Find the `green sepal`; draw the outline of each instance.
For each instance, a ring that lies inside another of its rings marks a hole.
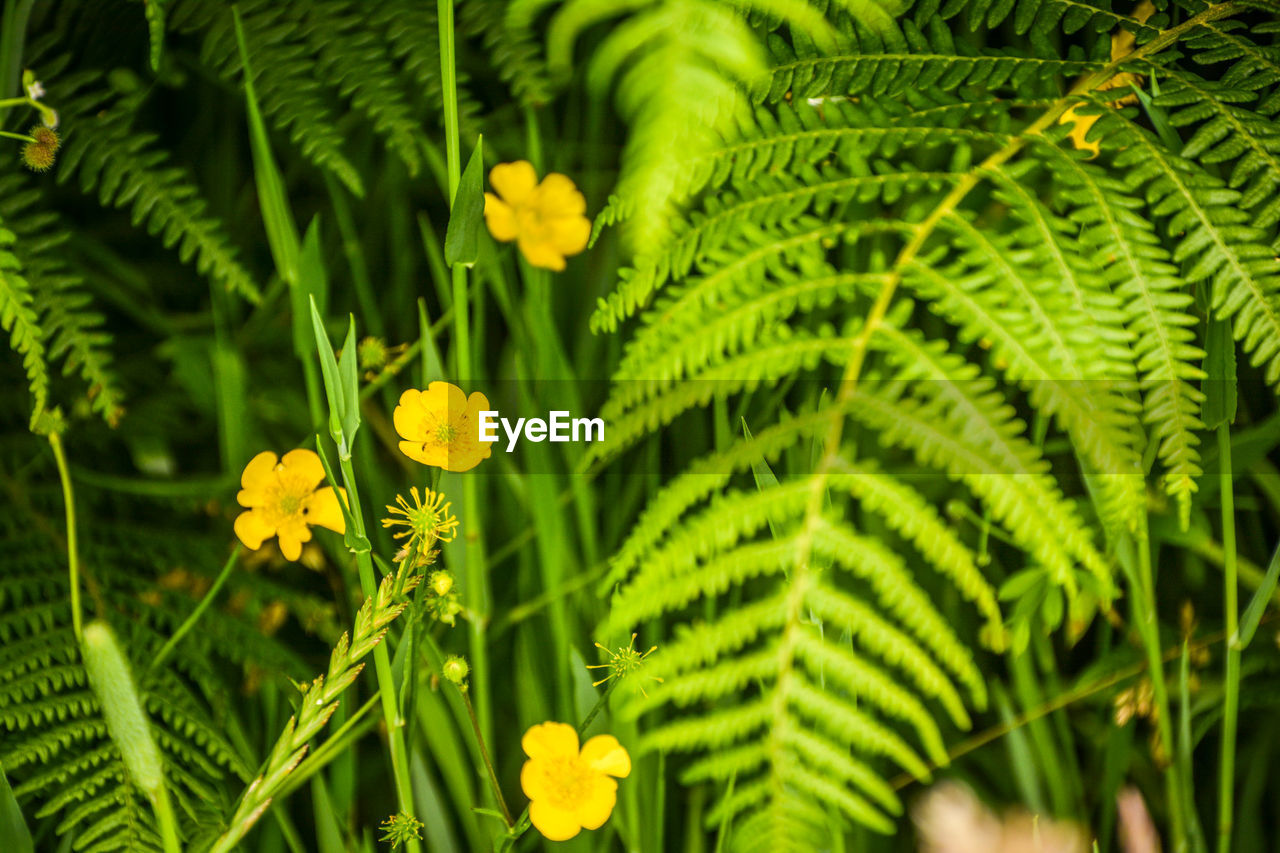
[[[470,267],[477,261],[479,247],[479,233],[484,210],[482,136],[481,136],[462,174],[454,199],[446,231],[444,250],[445,261],[451,267],[457,264]]]

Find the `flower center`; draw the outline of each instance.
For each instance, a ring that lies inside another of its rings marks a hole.
[[[278,505],[279,512],[283,515],[291,515],[297,512],[301,506],[301,500],[297,495],[291,494],[285,494],[280,497]]]
[[[457,431],[451,423],[441,423],[436,427],[435,434],[436,442],[447,445],[452,443],[456,437]]]
[[[561,808],[572,809],[581,804],[589,795],[596,773],[577,757],[551,760],[547,775],[547,780],[551,804]]]
[[[519,232],[524,236],[536,240],[546,239],[546,227],[541,209],[534,204],[526,203],[515,208],[515,213]]]

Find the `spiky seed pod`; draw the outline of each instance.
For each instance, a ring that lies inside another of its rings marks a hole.
[[[37,172],[46,172],[54,165],[57,152],[60,146],[60,140],[57,132],[48,127],[38,126],[31,129],[30,134],[34,141],[26,143],[22,150],[22,161],[30,169]]]
[[[455,684],[462,686],[465,682],[469,673],[469,666],[466,660],[458,656],[450,656],[445,662],[442,667],[442,673],[444,677]]]
[[[91,688],[100,703],[110,737],[120,750],[125,766],[131,778],[141,789],[154,798],[164,785],[161,758],[151,734],[150,725],[141,705],[128,664],[109,626],[104,621],[96,620],[86,625],[83,632],[83,657]]]

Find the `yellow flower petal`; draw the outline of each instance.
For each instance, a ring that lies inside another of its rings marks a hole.
[[[490,183],[504,202],[514,206],[521,204],[537,185],[537,175],[531,163],[523,160],[510,163],[498,164],[490,171]]]
[[[573,838],[580,832],[581,826],[572,812],[557,808],[542,800],[536,800],[530,803],[529,816],[532,823],[547,839],[554,841],[563,841]]]
[[[282,553],[287,560],[296,561],[301,557],[302,543],[309,541],[312,537],[311,531],[303,521],[290,519],[278,531],[279,546]]]
[[[436,381],[429,384],[427,390],[424,394],[424,406],[429,410],[435,411],[447,416],[448,421],[452,422],[465,415],[467,410],[467,396],[459,387],[451,383],[440,381]]]
[[[315,492],[303,501],[304,518],[308,524],[321,526],[338,533],[345,533],[345,521],[335,490],[331,487],[326,487]],[[345,499],[345,490],[339,489]]]
[[[242,543],[250,550],[256,550],[261,547],[262,543],[276,534],[276,529],[267,519],[264,513],[258,510],[251,509],[239,514],[234,523],[234,531]]]
[[[242,474],[241,484],[243,489],[236,497],[242,506],[254,506],[261,505],[261,500],[258,496],[263,490],[273,482],[274,469],[277,462],[277,455],[269,451],[263,451],[253,457],[246,466]]]
[[[593,769],[600,773],[622,778],[627,777],[632,769],[629,754],[613,735],[598,735],[588,740],[581,750],[581,760]]]
[[[534,240],[521,236],[518,240],[518,247],[531,266],[557,271],[562,271],[565,267],[565,257],[557,251],[551,243],[541,240]]]
[[[550,797],[552,793],[550,774],[553,766],[552,762],[546,759],[528,759],[522,767],[520,779],[522,791],[531,800]]]
[[[296,449],[285,454],[282,460],[286,470],[290,475],[306,482],[308,488],[314,488],[325,479],[325,472],[318,455],[313,451],[306,449]]]
[[[589,790],[575,811],[575,821],[585,828],[591,830],[597,829],[607,821],[616,803],[617,783],[611,778],[602,775],[596,777],[591,781]]]
[[[422,417],[421,392],[416,389],[407,389],[402,394],[398,404],[393,412],[393,421],[396,431],[401,437],[411,441],[419,438]]]
[[[560,253],[567,256],[578,254],[586,248],[591,232],[591,223],[586,217],[578,216],[560,217],[549,220],[547,224],[549,242]]]
[[[400,441],[399,448],[406,456],[420,464],[441,467],[441,461],[436,461],[435,454],[429,455],[426,453],[422,442]]]
[[[548,758],[577,758],[579,743],[577,732],[572,726],[562,723],[549,721],[532,726],[525,734],[522,740],[522,748],[531,759]]]
[[[558,173],[549,173],[538,187],[537,203],[545,217],[567,216],[584,214],[586,210],[586,199],[569,177]]]
[[[518,231],[517,223],[514,209],[493,194],[486,191],[484,213],[486,225],[494,238],[502,242],[508,242],[517,238]]]
[[[479,413],[483,411],[491,410],[490,404],[486,395],[481,392],[477,391],[471,394],[467,399],[467,406],[466,413],[468,418],[472,418],[478,423]],[[478,425],[477,427],[477,436],[478,434]]]

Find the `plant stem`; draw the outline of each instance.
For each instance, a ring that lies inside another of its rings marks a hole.
[[[1155,587],[1146,512],[1143,514],[1137,536],[1138,568],[1133,601],[1134,618],[1147,655],[1157,722],[1158,736],[1167,764],[1164,768],[1166,783],[1166,794],[1172,822],[1173,848],[1176,853],[1187,850],[1186,818],[1183,812],[1184,801],[1181,792],[1181,784],[1174,759],[1176,746],[1173,736],[1167,687],[1163,665],[1163,651],[1160,644],[1155,597]]]
[[[480,729],[479,723],[472,703],[469,696],[469,690],[460,685],[458,689],[469,717],[473,729],[494,797],[501,810],[508,832],[512,831],[514,824],[507,804],[501,790],[485,739]]]
[[[181,846],[177,832],[175,817],[167,790],[162,783],[159,790],[152,799],[153,808],[156,814],[165,853],[181,853]]]
[[[399,811],[411,817],[416,817],[415,807],[404,735],[405,722],[399,713],[399,706],[387,643],[379,643],[374,650],[375,670],[387,733]],[[350,456],[349,452],[338,454],[356,539],[367,543],[366,532],[355,476]],[[366,597],[374,597],[378,591],[370,552],[366,549],[356,551],[357,565],[362,591]],[[421,845],[417,839],[410,839],[405,843],[410,853],[420,853]]]
[[[229,578],[238,558],[241,546],[237,543],[220,572],[214,583],[206,593],[198,605],[151,660],[148,669],[154,669],[160,665],[176,646],[181,639],[186,635],[216,598],[221,588]]]
[[[13,139],[26,142],[33,143],[37,141],[34,138],[28,135],[9,132],[4,131],[0,131],[0,137]]]
[[[1241,647],[1238,626],[1238,593],[1233,484],[1229,427],[1224,421],[1217,429],[1220,457],[1219,480],[1223,534],[1225,631],[1227,636],[1222,745],[1220,772],[1219,800],[1218,853],[1229,853],[1233,823],[1234,772],[1241,658]]]
[[[70,597],[74,635],[78,643],[83,641],[82,631],[83,621],[79,579],[80,575],[78,553],[74,493],[65,454],[59,433],[53,431],[48,434],[48,440],[52,448],[59,473],[64,500],[67,531],[67,542]]]
[[[475,703],[480,731],[487,735],[491,730],[486,639],[488,612],[488,592],[481,533],[482,529],[476,481],[473,477],[462,477],[463,509],[468,529],[465,539],[465,597],[470,616],[469,655],[472,669],[471,681],[476,693]],[[437,0],[448,183],[448,198],[451,211],[460,180],[461,165],[454,35],[454,0]],[[473,379],[467,279],[467,268],[459,263],[451,269],[455,337],[454,346],[458,382],[466,388]]]

